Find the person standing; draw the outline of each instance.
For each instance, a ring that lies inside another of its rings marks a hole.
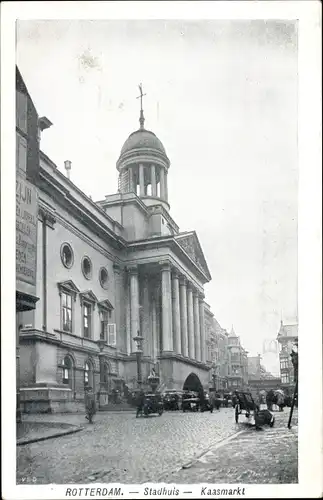
[[[136,418],[140,417],[139,416],[139,415],[143,416],[142,415],[144,404],[145,398],[145,394],[143,390],[140,390],[140,391],[137,397],[137,403]]]
[[[95,415],[96,411],[96,407],[95,396],[93,392],[92,387],[88,387],[85,394],[85,405],[86,415],[85,417],[89,422],[91,425],[93,422],[93,416]]]

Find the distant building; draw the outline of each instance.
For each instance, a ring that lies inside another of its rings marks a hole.
[[[265,368],[261,363],[261,357],[259,353],[257,356],[251,357],[253,356],[248,357],[248,384],[250,389],[256,392],[263,390],[267,391],[271,389],[277,389],[281,387],[281,380],[279,377],[275,377],[269,372]]]
[[[208,336],[208,358],[212,368],[210,374],[210,386],[218,390],[223,390],[227,389],[228,361],[228,352],[227,348],[228,340],[228,334],[226,330],[221,327],[217,320],[213,317],[210,318]]]
[[[278,340],[280,350],[279,355],[280,367],[281,381],[282,387],[286,393],[292,395],[294,388],[294,369],[292,364],[290,355],[292,351],[293,346],[298,343],[298,324],[285,324],[281,321],[280,328],[277,337],[277,342]]]
[[[240,388],[245,388],[248,384],[248,370],[247,351],[243,347],[240,342],[240,338],[236,334],[232,326],[230,334],[228,336],[228,342],[227,346],[228,354],[228,389],[233,390]]]

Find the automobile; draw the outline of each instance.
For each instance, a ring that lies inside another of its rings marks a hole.
[[[210,398],[209,394],[205,391],[204,393],[204,397],[202,400],[200,397],[200,410],[201,412],[208,411],[213,412],[213,403]]]
[[[200,400],[198,396],[198,393],[191,391],[185,391],[182,396],[182,410],[183,412],[188,411],[198,412],[200,405]]]
[[[181,397],[182,395],[180,391],[173,389],[175,390],[166,390],[163,395],[163,399],[164,409],[165,411],[170,410],[178,410],[180,409],[181,401]]]
[[[159,393],[147,393],[144,397],[143,410],[144,416],[148,416],[148,415],[156,413],[160,416],[163,414],[164,408],[163,404],[162,395]]]

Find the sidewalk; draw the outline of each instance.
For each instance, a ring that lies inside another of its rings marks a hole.
[[[69,423],[71,424],[60,421],[56,422],[50,422],[50,415],[40,420],[38,415],[35,420],[23,418],[21,423],[17,424],[17,446],[21,446],[27,444],[49,439],[78,432],[84,428],[82,426]]]
[[[276,421],[273,428],[265,427],[261,430],[249,427],[243,423],[237,425],[238,434],[231,439],[221,442],[193,462],[186,465],[164,480],[172,481],[181,484],[204,483],[219,484],[223,483],[260,484],[282,484],[298,482],[298,418],[296,410],[292,420],[292,428],[288,430],[287,425],[289,414],[289,409],[282,413],[274,413]]]

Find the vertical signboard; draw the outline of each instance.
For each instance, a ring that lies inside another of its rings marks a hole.
[[[37,191],[35,187],[21,176],[17,171],[16,184],[16,280],[25,282],[36,287],[36,263],[37,241],[37,229],[38,207]]]

